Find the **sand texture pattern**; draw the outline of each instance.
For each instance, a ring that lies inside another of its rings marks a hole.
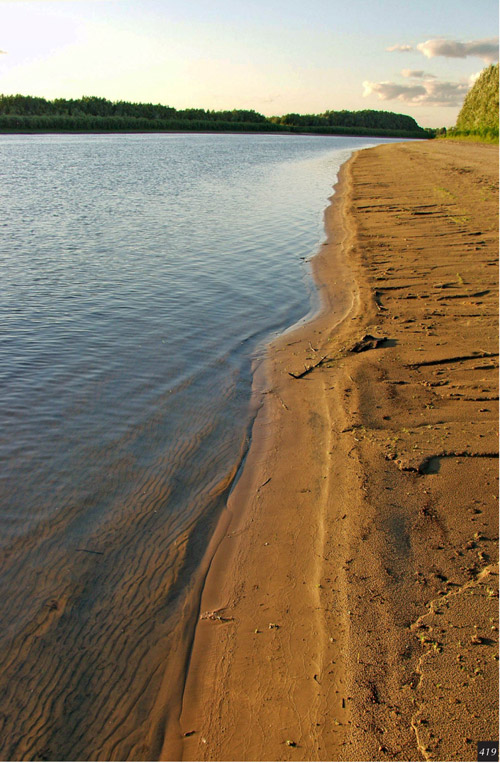
[[[168,724],[163,751],[164,759],[209,760],[475,760],[477,741],[496,739],[498,710],[497,426],[498,170],[495,147],[432,141],[386,145],[358,153],[343,167],[334,199],[325,216],[329,238],[314,262],[323,308],[317,319],[279,338],[270,349],[264,403],[257,416],[245,469],[229,499],[213,543],[178,724]]]

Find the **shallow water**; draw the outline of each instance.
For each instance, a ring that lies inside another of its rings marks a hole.
[[[266,340],[316,308],[307,262],[323,237],[323,214],[338,168],[354,149],[384,141],[354,138],[258,135],[145,135],[78,135],[0,136],[2,216],[1,222],[0,459],[1,500],[0,571],[0,690],[4,696],[0,724],[0,755],[8,759],[150,759],[157,751],[169,693],[181,690],[165,679],[165,661],[173,644],[188,639],[195,603],[186,604],[198,565],[244,450],[250,421],[251,364],[260,358]]]

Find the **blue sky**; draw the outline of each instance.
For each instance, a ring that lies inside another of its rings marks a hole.
[[[329,109],[384,109],[413,115],[423,126],[452,125],[473,77],[498,56],[498,6],[496,0],[419,0],[410,4],[405,0],[240,0],[49,0],[0,0],[0,92],[39,95],[50,98],[98,95],[114,100],[153,101],[181,108],[193,106],[213,109],[252,108],[268,115],[292,112],[319,113]]]

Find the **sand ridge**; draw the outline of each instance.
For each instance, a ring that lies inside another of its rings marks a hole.
[[[430,142],[386,145],[357,153],[342,169],[337,191],[326,213],[328,239],[313,264],[324,307],[315,320],[279,338],[270,348],[264,404],[256,418],[248,460],[224,511],[205,584],[178,727],[167,730],[163,759],[197,760],[473,760],[477,740],[495,739],[498,710],[497,466],[498,348],[497,340],[498,190],[497,152],[493,146]],[[366,335],[384,340],[359,353],[354,346]]]

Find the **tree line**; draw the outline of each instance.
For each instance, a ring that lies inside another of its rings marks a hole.
[[[286,125],[330,127],[334,126],[391,129],[413,131],[422,129],[412,117],[406,115],[389,112],[372,110],[352,111],[343,110],[339,111],[327,111],[319,115],[308,115],[290,114],[280,117],[271,117],[271,121],[279,124]]]
[[[422,129],[413,118],[405,115],[373,110],[355,111],[327,111],[319,115],[288,114],[280,117],[266,117],[253,110],[238,109],[218,111],[192,108],[180,110],[160,104],[119,101],[113,102],[101,97],[87,96],[77,99],[58,98],[50,101],[42,97],[18,95],[0,95],[0,132],[41,131],[222,131],[297,132],[304,133],[373,135],[403,137],[429,137],[429,132]]]

